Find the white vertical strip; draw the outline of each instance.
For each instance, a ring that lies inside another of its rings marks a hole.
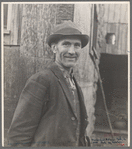
[[[104,18],[103,16],[104,22],[108,22],[108,18],[109,8],[109,4],[104,4]]]
[[[121,21],[119,22],[124,23],[128,23],[128,14],[127,10],[128,12],[128,7],[127,6],[129,5],[125,4],[122,4],[121,7],[121,12],[120,10],[121,16]]]
[[[17,45],[18,33],[18,16],[17,18],[18,14],[18,4],[15,4],[14,17],[14,28],[13,33],[14,31],[14,37],[13,44],[16,45]]]
[[[11,24],[12,12],[12,4],[8,4],[8,9],[7,22],[7,30],[11,30]]]
[[[3,59],[4,54],[3,51],[4,51],[3,48],[3,38],[4,34],[3,29],[4,31],[3,21],[4,17],[3,19],[3,3],[2,1],[1,10],[1,17],[2,15],[1,20],[2,24],[1,25],[1,30],[2,32],[1,37],[2,41],[1,46],[2,51],[1,52],[1,75],[2,73],[1,78],[1,86],[2,84],[1,91],[1,100],[2,98],[1,102],[2,104],[1,105],[2,113],[1,111],[2,123],[2,146],[4,146],[4,74]]]
[[[12,12],[11,16],[12,14],[11,21],[11,28],[10,26],[11,32],[11,43],[9,44],[16,45],[17,45],[18,31],[18,22],[17,18],[18,4],[12,4]]]
[[[128,146],[130,146],[130,2],[128,2],[128,9],[127,13],[128,19],[128,40],[127,43],[128,41],[127,45],[128,44],[127,48],[128,46],[127,52],[128,50]]]
[[[118,23],[119,23],[120,19],[120,10],[121,4],[115,4],[114,14],[114,18],[113,22]]]
[[[114,18],[114,8],[115,4],[109,4],[109,13],[108,11],[109,15],[108,21],[109,23],[113,22]]]

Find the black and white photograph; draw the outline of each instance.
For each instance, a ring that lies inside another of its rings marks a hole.
[[[5,147],[92,147],[130,147],[130,41],[130,2],[126,1],[112,2],[108,1],[90,2],[67,2],[1,2],[1,39],[1,69],[2,75],[1,80],[2,90],[1,88],[2,97],[1,101],[2,117],[2,146]]]

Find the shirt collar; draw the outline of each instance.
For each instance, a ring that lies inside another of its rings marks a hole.
[[[63,68],[65,67],[61,66],[58,62],[54,62],[58,65],[59,69],[62,71],[64,77],[67,78],[73,78],[73,74],[74,76],[73,72],[73,68],[70,69],[70,71],[68,71],[65,69]]]

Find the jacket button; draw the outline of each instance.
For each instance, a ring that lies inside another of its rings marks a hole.
[[[72,120],[75,120],[75,117],[71,117]]]

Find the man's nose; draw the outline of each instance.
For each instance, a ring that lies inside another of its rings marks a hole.
[[[74,45],[73,45],[69,48],[68,53],[71,54],[75,54],[75,52]]]

